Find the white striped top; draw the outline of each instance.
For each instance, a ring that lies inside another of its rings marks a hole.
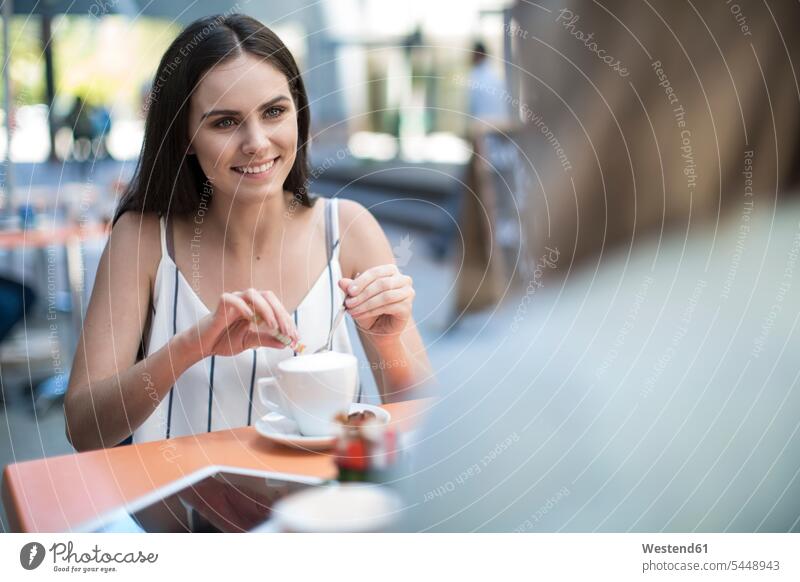
[[[259,348],[247,350],[233,357],[214,356],[201,360],[183,373],[160,403],[155,403],[153,413],[133,434],[133,442],[138,443],[250,425],[267,413],[256,392],[256,379],[277,373],[277,363],[296,354],[290,349]],[[161,258],[155,278],[150,332],[145,353],[149,355],[163,347],[173,335],[188,328],[210,313],[176,265],[168,249],[166,223],[161,218]],[[344,295],[337,283],[342,276],[339,260],[339,233],[337,200],[320,198],[319,202],[325,204],[326,243],[328,248],[328,264],[292,315],[303,343],[311,350],[325,343],[336,312],[344,300]],[[334,334],[333,350],[353,353],[346,325],[340,325]]]

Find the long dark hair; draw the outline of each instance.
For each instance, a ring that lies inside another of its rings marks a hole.
[[[209,183],[195,156],[187,154],[189,144],[188,129],[189,97],[203,76],[210,68],[246,52],[263,58],[286,76],[297,113],[298,147],[294,163],[283,185],[302,205],[310,207],[313,203],[306,189],[309,174],[307,156],[310,120],[307,94],[294,58],[279,37],[256,19],[242,14],[207,16],[188,25],[168,48],[159,65],[146,105],[147,113],[142,151],[133,179],[122,196],[113,222],[127,211],[154,212],[161,216],[169,214],[189,214],[197,209],[203,192],[209,193]]]

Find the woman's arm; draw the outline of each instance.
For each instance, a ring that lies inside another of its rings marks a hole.
[[[359,334],[382,398],[382,402],[389,403],[411,399],[425,395],[423,389],[430,388],[436,381],[423,343],[413,318],[406,329],[399,335],[387,340],[383,340],[358,327]]]
[[[164,347],[137,363],[136,359],[151,303],[151,288],[161,256],[159,223],[156,215],[127,213],[116,223],[100,262],[73,365],[64,404],[67,440],[79,451],[114,446],[126,438],[152,414],[180,375],[204,356],[198,345],[196,329],[192,329],[174,336]]]
[[[380,225],[364,207],[354,201],[340,200],[341,261],[344,277],[338,284],[349,296],[348,311],[355,320],[360,337],[384,403],[412,399],[420,388],[433,382],[433,375],[424,345],[411,313],[414,292],[411,279],[398,271],[390,245]]]
[[[135,363],[148,312],[151,308],[151,288],[160,257],[160,237],[158,220],[155,216],[126,213],[117,221],[101,259],[74,361],[64,405],[67,438],[78,451],[115,446],[146,420],[180,374],[192,364],[185,351],[176,348],[177,338],[145,360]]]
[[[250,289],[240,292],[222,294],[214,311],[192,326],[174,336],[160,349],[137,363],[136,359],[148,312],[151,308],[151,287],[161,257],[159,223],[154,216],[127,213],[121,217],[114,228],[101,260],[74,362],[64,405],[67,439],[80,451],[116,445],[139,427],[152,414],[178,378],[192,365],[210,355],[230,356],[254,347],[285,347],[274,335],[278,331],[291,338],[293,346],[298,339],[297,331],[289,315],[272,292]]]

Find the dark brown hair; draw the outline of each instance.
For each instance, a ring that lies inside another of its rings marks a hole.
[[[154,212],[161,216],[169,214],[189,214],[197,209],[204,191],[209,191],[206,177],[194,155],[187,155],[189,144],[188,130],[189,98],[205,73],[214,66],[234,58],[243,53],[249,53],[263,58],[286,76],[297,113],[298,147],[294,163],[283,185],[302,204],[310,207],[314,203],[307,193],[308,169],[307,150],[310,122],[307,94],[294,58],[279,37],[256,19],[242,14],[207,16],[187,26],[168,48],[160,62],[146,106],[147,113],[142,151],[133,179],[122,196],[114,221],[127,211]]]

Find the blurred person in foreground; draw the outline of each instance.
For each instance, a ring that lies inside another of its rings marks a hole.
[[[437,379],[449,389],[434,406],[415,443],[406,450],[413,462],[394,484],[406,493],[406,529],[416,531],[624,532],[629,531],[800,532],[800,371],[796,359],[800,305],[796,292],[784,292],[785,272],[800,270],[800,203],[785,205],[775,217],[768,210],[751,219],[752,232],[733,276],[728,262],[705,263],[712,245],[732,249],[739,234],[738,222],[729,220],[720,229],[685,239],[678,236],[640,246],[629,258],[620,253],[602,272],[579,272],[536,293],[536,309],[521,311],[519,302],[493,316],[492,323],[465,350],[441,366]]]
[[[800,532],[800,370],[796,359],[800,313],[800,208],[796,186],[800,168],[800,97],[795,80],[800,44],[783,41],[799,37],[800,9],[797,4],[750,5],[734,14],[728,4],[616,3],[613,12],[590,0],[578,0],[560,11],[520,2],[512,8],[511,42],[523,95],[538,95],[535,103],[519,101],[526,124],[520,140],[531,176],[531,205],[525,215],[528,260],[535,266],[520,296],[507,298],[467,348],[439,365],[438,381],[447,388],[409,452],[413,462],[395,484],[407,494],[406,529],[415,531],[624,532]]]

